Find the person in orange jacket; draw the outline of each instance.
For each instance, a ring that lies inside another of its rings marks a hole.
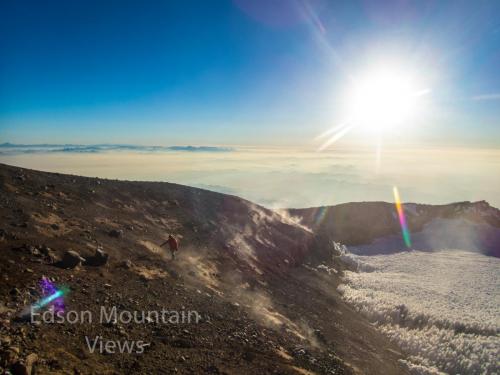
[[[173,261],[175,258],[175,252],[179,251],[178,250],[178,242],[170,233],[167,241],[166,241],[159,246],[162,247],[168,243],[170,250],[172,258]]]

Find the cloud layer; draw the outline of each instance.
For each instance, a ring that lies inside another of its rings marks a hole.
[[[62,145],[52,144],[25,145],[6,143],[0,144],[0,155],[32,154],[35,153],[98,153],[115,151],[144,152],[160,152],[177,151],[200,152],[230,152],[234,149],[227,147],[203,146],[150,146],[132,145],[110,144],[85,145],[67,144]]]
[[[468,200],[472,201],[485,200],[500,208],[500,195],[498,189],[500,185],[500,150],[466,149],[384,149],[379,167],[373,150],[346,149],[324,152],[311,152],[287,149],[215,148],[175,148],[151,149],[141,146],[86,147],[84,152],[77,148],[57,148],[53,145],[46,150],[36,149],[36,154],[23,152],[13,152],[0,154],[0,162],[40,170],[119,179],[175,182],[240,196],[272,208],[320,206],[352,201],[392,201],[392,186],[398,186],[403,201],[436,204]]]

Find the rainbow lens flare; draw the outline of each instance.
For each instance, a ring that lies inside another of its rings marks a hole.
[[[402,232],[403,239],[405,243],[405,244],[409,249],[411,246],[411,239],[409,229],[406,220],[403,208],[403,205],[400,198],[399,192],[396,186],[394,186],[393,189],[394,198],[397,212]]]
[[[34,311],[40,310],[46,306],[49,306],[56,314],[60,313],[64,313],[65,306],[64,303],[64,296],[69,292],[69,288],[63,287],[58,289],[53,282],[52,282],[47,278],[43,277],[39,284],[42,290],[42,298],[32,305],[26,308],[19,314],[19,318],[23,320],[28,319]]]
[[[47,305],[51,304],[55,312],[64,312],[64,295],[68,293],[69,290],[66,288],[57,289],[57,287],[48,279],[44,277],[40,282],[40,286],[44,297],[37,302],[33,305],[33,309],[39,309]]]
[[[329,207],[325,206],[321,206],[323,207],[319,207],[315,213],[315,216],[314,221],[316,225],[319,225],[324,219],[328,211]]]

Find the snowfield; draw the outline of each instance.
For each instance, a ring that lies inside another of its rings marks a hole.
[[[456,250],[444,250],[435,252],[410,251],[387,255],[363,256],[346,253],[342,258],[357,266],[358,272],[346,272],[345,283],[338,288],[345,299],[376,324],[388,337],[399,345],[409,356],[405,363],[413,374],[500,374],[500,266],[500,259],[476,253]]]

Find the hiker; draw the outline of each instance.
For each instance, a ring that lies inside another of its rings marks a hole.
[[[176,239],[170,234],[167,240],[159,246],[162,247],[168,243],[171,252],[172,260],[176,259],[175,258],[175,252],[178,251],[178,243]]]

